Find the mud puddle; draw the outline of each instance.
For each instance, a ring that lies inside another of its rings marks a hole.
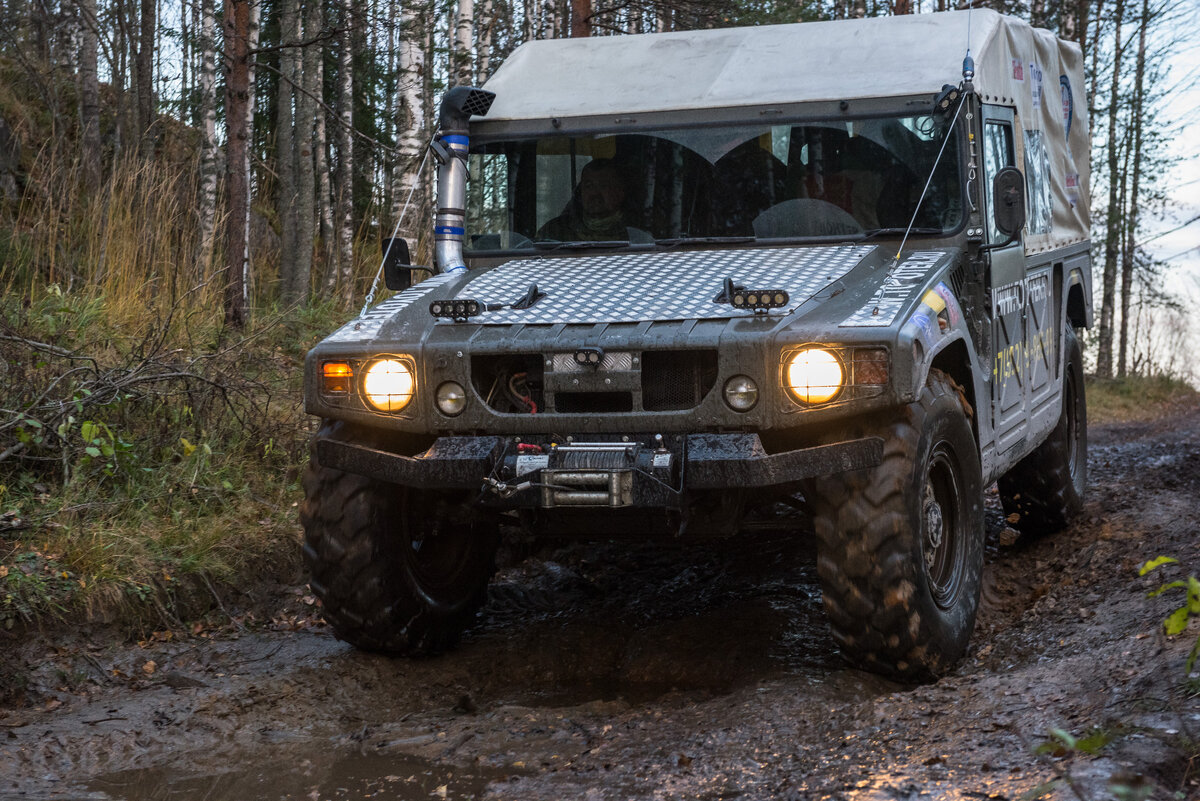
[[[515,771],[473,767],[469,768],[441,765],[411,756],[333,751],[326,747],[307,750],[285,750],[268,763],[229,771],[195,775],[176,768],[157,767],[123,771],[101,776],[88,783],[85,797],[90,801],[260,801],[338,801],[342,799],[387,799],[391,801],[427,801],[431,799],[479,799],[489,784],[515,775]]]
[[[994,489],[987,498],[988,556],[981,611],[970,650],[956,670],[933,685],[907,687],[846,667],[828,636],[810,532],[801,530],[684,547],[629,542],[560,544],[508,565],[496,578],[481,618],[455,650],[432,659],[394,659],[358,652],[336,641],[311,610],[302,628],[272,632],[263,625],[205,640],[187,636],[142,644],[42,639],[24,645],[19,658],[27,683],[23,697],[0,711],[0,798],[178,799],[387,799],[485,798],[494,801],[661,801],[674,798],[876,801],[991,798],[1109,799],[1119,783],[1131,798],[1200,799],[1200,695],[1182,667],[1198,629],[1172,639],[1160,634],[1169,599],[1145,596],[1160,581],[1200,570],[1200,414],[1199,410],[1152,426],[1097,427],[1090,460],[1092,486],[1083,516],[1071,528],[1051,537],[1021,538],[1007,524]],[[289,588],[263,619],[295,620],[305,589]],[[1162,553],[1181,559],[1177,572],[1138,579],[1138,565]],[[1063,746],[1057,731],[1079,738],[1100,731],[1107,742],[1094,753]]]

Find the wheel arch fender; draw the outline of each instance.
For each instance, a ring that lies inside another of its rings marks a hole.
[[[1090,254],[1082,254],[1066,260],[1063,265],[1066,271],[1064,278],[1065,288],[1064,319],[1077,328],[1090,328],[1094,322],[1094,313],[1091,298],[1092,287],[1090,265]]]
[[[1089,328],[1092,324],[1092,308],[1086,301],[1082,283],[1073,283],[1069,285],[1066,303],[1066,319],[1073,326],[1077,328]]]
[[[976,371],[973,367],[972,353],[964,336],[957,335],[942,344],[930,357],[921,375],[922,384],[926,381],[930,370],[937,369],[949,376],[962,390],[963,399],[968,406],[967,413],[976,443],[980,443],[979,420],[977,399],[982,391],[976,385]]]

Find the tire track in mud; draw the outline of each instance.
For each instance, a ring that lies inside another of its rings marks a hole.
[[[479,622],[455,652],[432,659],[394,660],[353,651],[319,628],[287,633],[251,632],[234,639],[87,650],[83,642],[29,645],[33,707],[9,709],[0,721],[0,795],[125,797],[220,798],[340,797],[335,789],[390,798],[469,797],[525,799],[788,798],[880,799],[965,797],[1015,798],[1066,768],[1097,798],[1109,776],[1123,771],[1167,794],[1192,791],[1177,744],[1181,733],[1200,736],[1200,707],[1178,691],[1178,674],[1189,640],[1166,641],[1154,632],[1165,607],[1146,600],[1135,567],[1161,551],[1198,565],[1196,520],[1200,518],[1200,411],[1157,424],[1093,428],[1092,486],[1082,520],[1058,536],[1017,538],[990,495],[984,605],[970,652],[960,667],[937,684],[907,688],[845,667],[828,641],[808,534],[802,530],[688,547],[599,543],[561,545],[500,572]],[[1067,754],[1053,763],[1030,753],[1054,726],[1080,734],[1092,728],[1141,727],[1144,735],[1119,737],[1095,759]],[[63,675],[91,675],[63,693]],[[159,666],[154,676],[139,671],[150,658]],[[110,785],[83,783],[103,774]]]

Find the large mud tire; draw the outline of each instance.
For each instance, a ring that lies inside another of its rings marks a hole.
[[[885,438],[883,461],[874,468],[817,479],[809,489],[819,549],[818,566],[825,607],[834,637],[847,658],[862,668],[907,681],[925,681],[945,673],[962,657],[973,631],[981,584],[984,541],[980,460],[962,389],[943,373],[934,369],[918,400],[901,409],[888,424],[868,432]]]
[[[315,449],[303,479],[305,494],[300,516],[305,532],[304,557],[311,574],[311,588],[323,603],[325,617],[338,637],[362,649],[392,654],[434,654],[453,646],[485,601],[487,583],[493,572],[498,530],[493,522],[473,518],[467,510],[434,493],[414,490],[321,466],[316,460]],[[345,437],[342,423],[326,423],[316,437]]]
[[[1024,534],[1049,534],[1065,529],[1082,509],[1087,480],[1087,413],[1081,349],[1073,328],[1067,325],[1064,335],[1064,349],[1065,357],[1062,412],[1056,426],[1044,442],[999,479],[998,488],[1004,510],[1012,526]]]

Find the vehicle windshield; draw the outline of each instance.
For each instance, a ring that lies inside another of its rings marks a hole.
[[[770,125],[709,126],[573,137],[562,136],[489,142],[473,145],[469,159],[466,248],[469,252],[679,243],[683,240],[854,238],[904,230],[911,222],[918,233],[937,234],[958,229],[963,215],[956,137],[943,117],[912,116]],[[946,147],[923,202],[916,206],[944,142]]]

